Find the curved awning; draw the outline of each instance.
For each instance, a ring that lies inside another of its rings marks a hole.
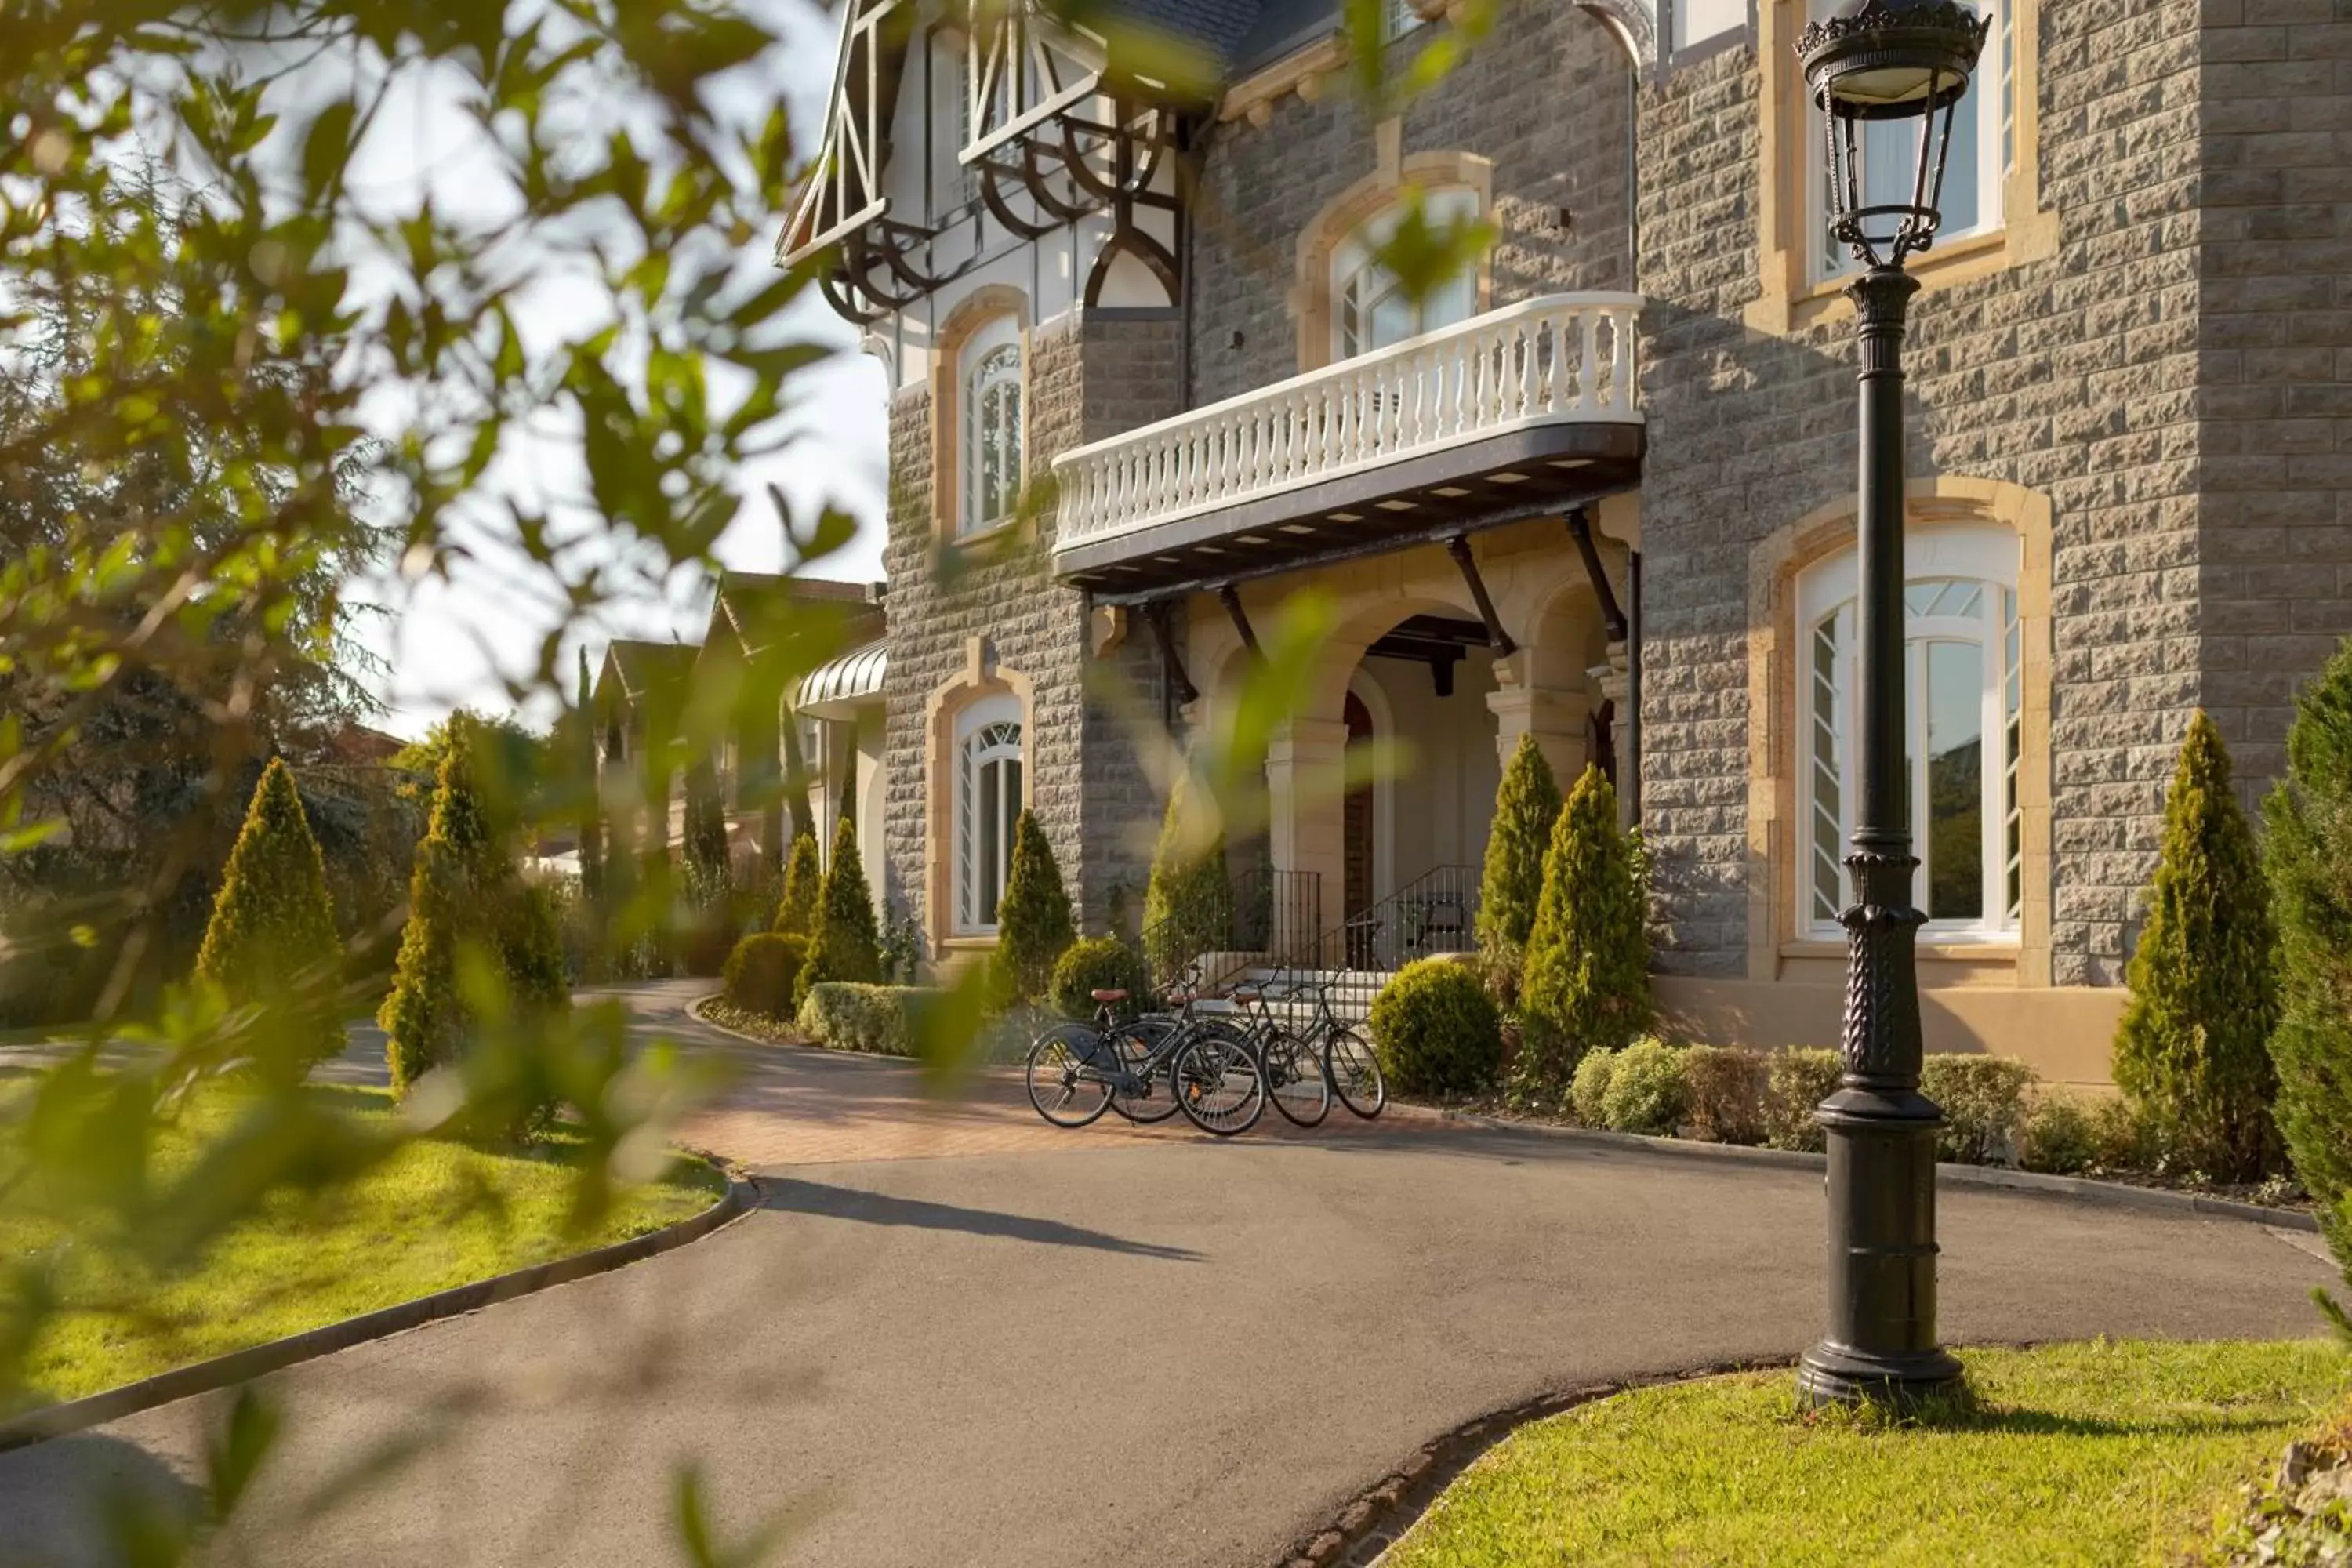
[[[887,639],[877,638],[829,661],[811,673],[802,683],[794,707],[800,714],[822,719],[854,720],[860,710],[882,703],[887,659]]]

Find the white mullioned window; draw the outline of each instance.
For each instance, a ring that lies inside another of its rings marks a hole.
[[[1938,241],[1998,231],[2002,226],[2002,184],[2015,159],[2015,40],[2012,12],[2017,0],[1963,0],[1970,11],[1991,21],[1988,41],[1968,89],[1954,110],[1949,148],[1941,191]],[[1919,139],[1927,122],[1919,118],[1864,123],[1856,139],[1858,184],[1865,205],[1900,205],[1911,203],[1917,176]],[[1861,265],[1826,233],[1831,199],[1823,117],[1816,104],[1807,110],[1814,244],[1816,275],[1824,279],[1856,271]],[[1816,19],[1832,10],[1838,0],[1811,0]]]
[[[1020,328],[1015,318],[1005,314],[983,325],[961,350],[961,503],[957,532],[970,534],[1010,523],[1016,515],[1024,473],[1024,373]]]
[[[1333,251],[1331,287],[1334,360],[1342,360],[1391,346],[1413,337],[1468,320],[1476,310],[1476,277],[1466,268],[1448,278],[1417,301],[1408,298],[1396,278],[1379,260],[1379,251],[1390,241],[1405,209],[1401,204],[1387,208],[1357,229]],[[1481,215],[1477,192],[1455,185],[1427,191],[1422,196],[1423,219],[1434,229],[1474,220]]]
[[[1967,526],[1914,529],[1906,540],[1906,772],[1914,851],[1920,860],[1912,899],[1928,915],[1927,934],[1942,940],[2013,939],[2022,908],[2022,818],[2019,798],[2022,679],[2017,594],[2018,542],[2007,529]],[[1838,916],[1851,896],[1843,862],[1854,826],[1857,704],[1854,555],[1850,551],[1807,570],[1797,586],[1801,926],[1809,936],[1841,935]]]
[[[1004,695],[978,701],[959,716],[956,728],[955,784],[956,926],[961,934],[989,934],[996,931],[998,909],[1009,874],[1014,828],[1024,805],[1024,724],[1019,699]]]
[[[1425,19],[1412,0],[1382,0],[1381,34],[1383,42],[1393,42],[1424,25]]]

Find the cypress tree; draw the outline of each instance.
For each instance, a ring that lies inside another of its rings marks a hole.
[[[1076,938],[1073,910],[1048,839],[1032,812],[1024,808],[1017,819],[1006,886],[998,910],[999,942],[996,961],[1002,1001],[1032,1003],[1048,994],[1055,964]]]
[[[2280,1015],[2270,1050],[2278,1078],[2276,1121],[2299,1180],[2316,1201],[2322,1227],[2352,1282],[2352,1015],[2344,999],[2352,995],[2352,641],[2347,641],[2304,692],[2287,738],[2288,773],[2265,801],[2263,855],[2279,949]],[[2340,1331],[2352,1335],[2342,1314],[2326,1302]]]
[[[1523,735],[1500,782],[1484,862],[1476,935],[1491,987],[1507,1002],[1515,999],[1542,889],[1544,859],[1563,801],[1549,764],[1531,734]]]
[[[1191,797],[1195,783],[1189,773],[1180,775],[1171,795],[1157,844],[1146,892],[1143,934],[1147,964],[1156,984],[1171,980],[1197,953],[1225,949],[1232,941],[1234,897],[1222,832],[1202,835]]]
[[[2255,1180],[2269,1162],[2273,1142],[2269,1108],[2276,1085],[2267,1044],[2277,1016],[2275,953],[2266,891],[2253,836],[2231,790],[2230,761],[2217,728],[2200,710],[2190,722],[2167,798],[2161,856],[2150,891],[2147,922],[2126,973],[2131,999],[2113,1045],[2114,1079],[2171,1150],[2200,1170],[2226,1180]]]
[[[796,985],[796,1000],[804,999],[808,987],[819,982],[879,983],[881,979],[878,931],[870,889],[863,871],[853,822],[844,817],[836,826],[830,864],[823,879],[817,912],[817,927],[810,955]]]
[[[475,1023],[458,991],[457,973],[459,950],[469,947],[497,961],[509,1005],[524,1016],[568,1005],[560,938],[545,897],[525,885],[484,810],[474,773],[475,736],[469,724],[454,735],[442,763],[427,833],[417,847],[412,878],[410,915],[403,934],[393,991],[379,1012],[394,1090],[403,1095],[425,1072],[455,1060],[467,1045]]]
[[[1620,1049],[1647,1030],[1653,1017],[1643,879],[1637,844],[1618,823],[1615,790],[1597,767],[1588,766],[1575,785],[1553,827],[1544,864],[1543,886],[1529,938],[1520,996],[1523,1044],[1512,1073],[1512,1092],[1525,1102],[1555,1103],[1568,1091],[1578,1062],[1590,1049]]]
[[[776,932],[814,937],[822,878],[817,843],[812,833],[799,833],[793,839],[773,927]]]
[[[232,1005],[254,1003],[265,1008],[259,1057],[271,1075],[299,1080],[314,1064],[340,1053],[346,1038],[335,1003],[341,949],[322,855],[310,826],[291,771],[282,758],[274,758],[263,771],[252,795],[245,821],[227,861],[196,962],[195,974],[219,987]]]

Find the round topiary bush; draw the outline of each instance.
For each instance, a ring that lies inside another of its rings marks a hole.
[[[1384,987],[1372,1004],[1368,1023],[1383,1072],[1397,1089],[1407,1093],[1447,1095],[1474,1093],[1491,1088],[1500,1069],[1504,1052],[1498,1010],[1475,973],[1463,963],[1433,957],[1407,964]]]
[[[1129,992],[1129,1011],[1144,999],[1149,981],[1140,954],[1115,935],[1080,939],[1066,949],[1054,967],[1050,987],[1050,1003],[1063,1016],[1082,1020],[1092,1018],[1097,1006],[1089,994],[1097,989],[1120,989]]]
[[[1644,1037],[1626,1047],[1615,1059],[1601,1104],[1604,1124],[1612,1131],[1650,1134],[1671,1134],[1682,1118],[1686,1098],[1682,1051],[1654,1037]]]
[[[1619,1051],[1604,1047],[1589,1051],[1579,1063],[1571,1082],[1569,1101],[1578,1121],[1590,1128],[1606,1127],[1606,1100]]]
[[[725,999],[731,1006],[767,1017],[791,1016],[795,984],[807,959],[809,941],[798,933],[756,932],[739,941],[725,963],[723,981]]]

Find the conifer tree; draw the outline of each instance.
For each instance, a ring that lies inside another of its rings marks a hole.
[[[999,937],[996,962],[1002,1000],[1007,1003],[1032,1003],[1047,995],[1057,962],[1076,938],[1072,904],[1046,836],[1032,812],[1024,808],[1017,818],[1006,885],[997,913]]]
[[[1223,833],[1204,834],[1195,817],[1192,793],[1197,786],[1189,773],[1180,775],[1169,799],[1147,886],[1143,921],[1146,961],[1155,984],[1169,982],[1198,953],[1224,949],[1232,940],[1234,897]]]
[[[475,1022],[458,990],[457,969],[459,951],[470,949],[495,960],[510,1006],[522,1016],[567,1005],[560,937],[545,899],[524,885],[509,853],[486,815],[474,775],[475,738],[469,725],[453,737],[441,765],[427,833],[417,847],[412,879],[410,915],[403,934],[393,990],[379,1013],[394,1091],[403,1094],[426,1072],[455,1060],[467,1045]]]
[[[1621,1049],[1647,1029],[1653,1018],[1643,878],[1638,845],[1618,823],[1615,790],[1596,766],[1587,766],[1555,824],[1544,864],[1544,881],[1529,940],[1520,996],[1523,1041],[1512,1075],[1513,1094],[1528,1103],[1556,1103],[1568,1090],[1579,1060],[1591,1049]]]
[[[2352,1012],[2345,1002],[2352,994],[2352,641],[2347,641],[2303,693],[2287,738],[2288,773],[2265,801],[2263,853],[2279,952],[2280,1016],[2270,1047],[2278,1078],[2275,1118],[2298,1178],[2316,1202],[2323,1229],[2352,1283]],[[2343,1314],[2326,1302],[2340,1331],[2352,1336]]]
[[[584,769],[579,844],[583,892],[592,910],[599,910],[604,890],[603,812],[595,719],[593,705],[593,688],[585,646],[578,649],[576,719],[581,737],[579,764]]]
[[[1543,863],[1563,801],[1551,768],[1532,734],[1523,735],[1500,782],[1484,862],[1476,933],[1490,986],[1507,1003],[1515,999],[1543,886]]]
[[[796,1002],[805,998],[808,988],[820,981],[878,984],[881,979],[878,931],[870,888],[864,874],[853,821],[844,817],[836,825],[830,862],[823,879],[818,904],[816,931],[808,961],[796,983]]]
[[[814,937],[822,879],[818,846],[813,833],[799,833],[793,842],[773,928],[776,932]]]
[[[2168,795],[2161,858],[2151,887],[2145,926],[2126,974],[2131,999],[2114,1042],[2114,1079],[2171,1151],[2196,1168],[2227,1181],[2258,1180],[2271,1157],[2273,1142],[2269,1107],[2276,1087],[2267,1043],[2277,1016],[2275,952],[2265,888],[2253,836],[2231,789],[2230,763],[2219,731],[2200,710],[2189,724]]]
[[[346,1038],[335,1002],[341,947],[321,853],[309,824],[291,770],[281,758],[274,758],[262,773],[252,795],[246,819],[227,861],[194,968],[197,976],[219,986],[230,1005],[258,1004],[265,1009],[266,1026],[258,1032],[269,1073],[298,1079],[316,1063],[340,1053]]]

